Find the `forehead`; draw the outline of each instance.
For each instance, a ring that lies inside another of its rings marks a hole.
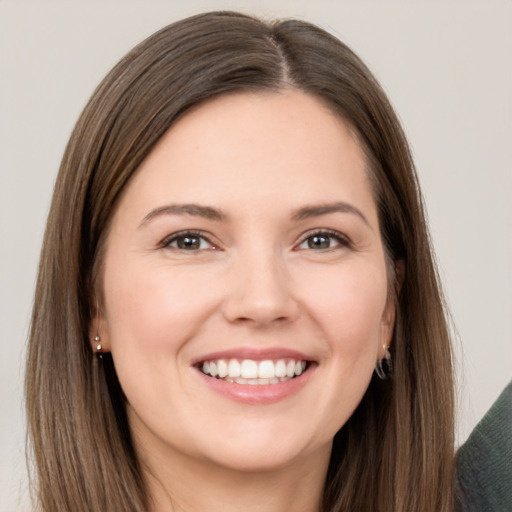
[[[350,199],[372,209],[373,202],[366,169],[366,160],[357,138],[350,126],[314,97],[293,89],[286,89],[279,92],[265,93],[239,93],[222,96],[195,107],[169,129],[141,165],[128,185],[123,200],[140,198],[152,203],[181,202],[201,202],[214,205],[218,202],[261,209],[277,203],[295,208],[305,204]]]

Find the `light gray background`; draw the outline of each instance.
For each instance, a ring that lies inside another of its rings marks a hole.
[[[24,427],[22,398],[23,362],[39,249],[54,179],[65,144],[80,111],[97,83],[125,52],[144,37],[173,20],[204,10],[229,8],[270,17],[301,17],[317,23],[346,41],[366,61],[383,84],[397,110],[411,142],[425,194],[434,242],[438,253],[442,277],[458,334],[457,349],[459,405],[459,442],[463,440],[512,376],[512,353],[512,3],[508,1],[447,1],[287,0],[231,1],[216,0],[160,1],[55,1],[0,0],[0,340],[0,512],[28,511],[24,453]]]

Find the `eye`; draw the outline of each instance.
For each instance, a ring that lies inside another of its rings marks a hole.
[[[162,247],[185,251],[196,251],[214,249],[216,248],[205,236],[200,233],[191,231],[176,233],[166,238],[162,243]]]
[[[300,250],[308,249],[317,250],[325,250],[334,249],[341,246],[346,247],[350,246],[348,240],[339,233],[332,231],[325,231],[310,232],[296,248]]]

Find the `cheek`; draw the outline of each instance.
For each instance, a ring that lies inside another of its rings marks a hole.
[[[371,380],[381,343],[381,329],[387,298],[387,281],[385,271],[379,266],[363,265],[354,265],[341,270],[335,275],[331,274],[328,286],[322,286],[318,279],[310,283],[309,304],[310,316],[320,328],[327,354],[323,371],[324,387],[322,395],[318,401],[318,409],[325,411],[326,423],[329,427],[328,432],[333,435],[349,418],[363,397]]]
[[[105,272],[104,289],[110,346],[118,378],[131,407],[145,421],[160,417],[162,422],[173,422],[166,415],[172,415],[176,407],[182,411],[193,390],[183,387],[183,369],[188,368],[187,347],[205,321],[214,302],[213,292],[204,286],[204,279],[179,270],[171,271],[168,265],[130,265],[120,259]],[[172,393],[173,388],[182,390],[179,397]]]
[[[107,271],[104,283],[106,308],[111,348],[114,354],[122,347],[123,351],[144,352],[144,357],[148,357],[152,354],[157,358],[162,356],[160,352],[146,349],[160,349],[175,353],[186,340],[193,336],[195,330],[201,324],[200,319],[208,314],[215,299],[211,290],[204,286],[204,281],[200,276],[176,270],[171,272],[168,265],[131,266],[127,264],[119,264]]]
[[[387,299],[387,280],[384,265],[362,265],[358,264],[340,266],[339,270],[330,272],[324,276],[316,276],[307,283],[308,294],[304,302],[309,309],[311,317],[315,318],[322,329],[326,339],[331,341],[331,350],[339,349],[357,352],[369,349],[374,352],[378,349],[380,332]]]

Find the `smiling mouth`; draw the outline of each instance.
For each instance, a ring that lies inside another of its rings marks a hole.
[[[311,362],[297,359],[280,359],[274,360],[268,359],[259,361],[250,359],[215,359],[201,362],[195,366],[204,374],[216,379],[238,384],[259,385],[277,384],[283,382],[293,379],[301,375],[308,369]]]

